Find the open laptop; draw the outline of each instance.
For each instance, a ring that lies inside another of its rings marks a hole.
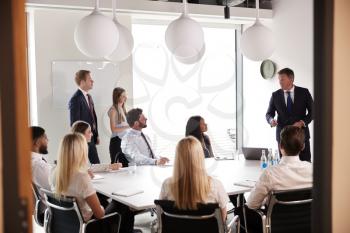
[[[262,153],[262,149],[263,151],[264,149],[266,157],[268,154],[268,148],[260,148],[246,147],[242,147],[242,151],[246,160],[260,160]]]

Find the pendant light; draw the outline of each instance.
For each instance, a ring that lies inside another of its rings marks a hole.
[[[117,28],[112,20],[108,17],[102,14],[99,10],[99,0],[95,0],[95,8],[91,14],[83,18],[78,24],[75,29],[74,38],[76,45],[81,52],[87,56],[93,58],[103,58],[110,54],[114,51],[118,44],[119,38],[119,33]]]
[[[165,41],[168,48],[178,61],[187,64],[192,64],[199,61],[203,55],[205,50],[204,45],[204,32],[199,23],[192,19],[188,15],[187,4],[187,0],[183,0],[184,11],[182,15],[177,19],[170,23],[166,31],[165,36]]]
[[[113,16],[113,20],[119,32],[119,41],[117,47],[113,52],[113,53],[106,57],[108,60],[117,61],[117,62],[122,61],[128,58],[131,54],[133,49],[134,43],[133,37],[129,29],[118,22],[117,18],[116,17],[116,1],[118,0],[112,0]]]
[[[255,23],[250,27],[244,31],[241,37],[241,47],[243,55],[252,60],[257,61],[265,60],[271,56],[274,50],[274,39],[272,31],[261,23],[259,19],[259,0],[256,0],[256,10],[257,14]]]

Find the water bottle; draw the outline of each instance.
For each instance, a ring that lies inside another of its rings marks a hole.
[[[260,163],[261,169],[263,169],[267,168],[268,164],[267,158],[265,154],[265,150],[262,150],[262,155],[260,161],[261,159],[261,165]]]
[[[274,159],[274,163],[276,166],[279,162],[279,157],[280,159],[279,154],[277,148],[274,152],[273,159]]]
[[[268,156],[267,157],[268,161],[268,165],[271,166],[275,165],[274,164],[274,160],[272,152],[272,151],[271,147],[268,151]]]

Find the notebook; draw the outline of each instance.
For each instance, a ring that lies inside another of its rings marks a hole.
[[[94,176],[92,180],[93,181],[104,179],[104,177],[103,176],[98,174],[94,174]]]
[[[112,192],[112,195],[120,196],[124,197],[128,197],[136,195],[144,192],[143,190],[131,188],[126,188],[128,189],[117,190],[119,191]]]
[[[244,180],[236,182],[235,181],[234,185],[245,187],[252,188],[254,187],[256,182],[252,180]]]

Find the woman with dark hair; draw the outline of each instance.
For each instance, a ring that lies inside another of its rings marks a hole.
[[[203,149],[205,158],[209,158],[214,157],[214,155],[212,149],[210,140],[208,136],[204,132],[208,131],[207,130],[207,124],[206,124],[204,119],[200,116],[191,116],[187,122],[185,135],[188,136],[192,136],[196,138],[201,142]]]
[[[113,104],[108,111],[108,115],[110,119],[110,127],[112,134],[110,141],[109,149],[110,153],[111,163],[120,162],[125,166],[127,166],[128,162],[121,150],[121,140],[129,128],[129,126],[126,120],[126,112],[125,103],[127,99],[126,93],[125,89],[119,87],[115,87],[113,91],[113,98],[112,96]]]

